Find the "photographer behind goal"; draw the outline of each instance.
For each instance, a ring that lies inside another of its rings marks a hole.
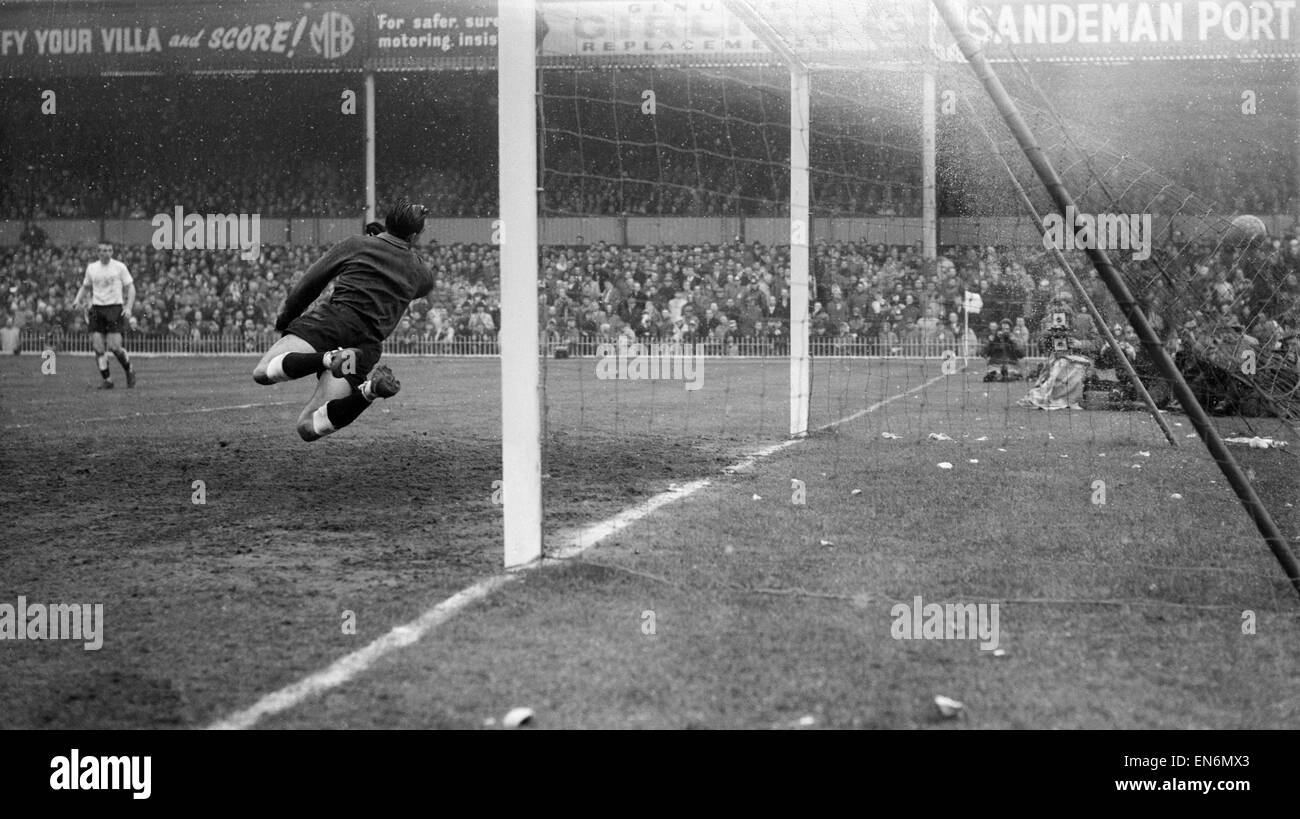
[[[1013,336],[1011,320],[1003,319],[998,328],[989,335],[984,346],[983,355],[988,361],[989,369],[982,381],[986,382],[1000,381],[1005,382],[1019,380],[1023,377],[1018,365],[1026,353]]]
[[[1022,406],[1048,410],[1082,410],[1081,402],[1085,377],[1093,366],[1093,356],[1098,346],[1088,329],[1085,316],[1074,311],[1070,294],[1061,293],[1049,304],[1041,337],[1048,360],[1040,368],[1035,384],[1017,403]]]

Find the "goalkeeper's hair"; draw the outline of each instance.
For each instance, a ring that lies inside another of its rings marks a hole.
[[[385,217],[385,228],[388,233],[405,241],[412,241],[425,228],[425,218],[428,212],[427,208],[420,204],[413,204],[405,196],[397,200],[390,206]]]

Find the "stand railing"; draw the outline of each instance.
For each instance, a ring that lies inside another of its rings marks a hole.
[[[981,353],[981,345],[939,340],[897,342],[854,336],[831,337],[815,336],[811,339],[812,354],[820,357],[941,359],[949,356],[977,358]],[[193,338],[159,334],[129,333],[123,343],[131,354],[160,355],[261,355],[279,338],[278,332],[266,331],[237,336],[229,335]],[[382,347],[386,355],[493,357],[500,353],[496,337],[485,335],[440,341],[429,338],[388,339]],[[677,349],[692,353],[701,350],[705,356],[723,358],[783,358],[789,355],[788,341],[783,338],[746,338],[677,342]],[[90,334],[70,334],[24,329],[19,336],[21,353],[38,353],[47,349],[70,354],[91,354],[92,347]],[[601,345],[607,345],[617,354],[619,350],[617,336],[585,335],[572,341],[550,340],[539,343],[539,353],[551,357],[596,357],[602,354]],[[666,338],[642,337],[636,343],[641,345],[640,353],[649,354],[652,346],[667,351],[675,342]],[[1039,356],[1038,345],[1030,341],[1024,357]]]

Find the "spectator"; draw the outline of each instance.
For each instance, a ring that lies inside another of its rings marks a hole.
[[[19,331],[12,316],[6,316],[4,327],[0,329],[0,354],[8,354],[17,355],[21,353],[21,344]]]

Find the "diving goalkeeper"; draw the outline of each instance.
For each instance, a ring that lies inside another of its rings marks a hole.
[[[369,225],[365,235],[347,238],[332,247],[310,267],[289,294],[274,326],[283,334],[255,366],[253,377],[258,384],[268,385],[314,375],[319,379],[311,400],[298,416],[297,430],[304,441],[314,441],[353,423],[375,399],[396,396],[401,384],[386,365],[379,364],[382,343],[395,328],[411,303],[432,291],[434,275],[412,245],[425,227],[426,207],[400,199],[388,210],[382,230],[376,236]],[[328,300],[304,313],[332,280],[335,286]]]

